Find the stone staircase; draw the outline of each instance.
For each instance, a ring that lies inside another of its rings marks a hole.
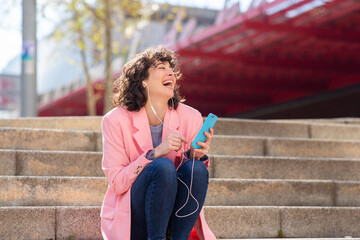
[[[205,213],[208,224],[219,239],[258,238],[331,238],[360,237],[360,119],[306,120],[275,120],[269,121],[225,119],[219,119],[215,127],[215,134],[211,146],[210,184],[205,205]],[[100,208],[107,186],[107,182],[101,169],[102,145],[100,126],[101,117],[73,117],[69,118],[44,118],[0,119],[0,239],[75,239],[101,239],[100,228]]]

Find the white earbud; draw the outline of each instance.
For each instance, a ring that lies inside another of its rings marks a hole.
[[[143,81],[142,83],[147,87],[147,84]]]

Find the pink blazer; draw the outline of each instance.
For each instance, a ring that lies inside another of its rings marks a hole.
[[[151,134],[145,107],[138,112],[131,112],[119,106],[106,114],[103,118],[102,122],[103,144],[103,153],[102,168],[108,181],[108,188],[104,198],[101,210],[101,228],[103,238],[107,240],[130,240],[131,210],[130,191],[132,184],[140,173],[151,161],[145,158],[146,153],[153,148]],[[195,137],[202,125],[203,121],[200,113],[196,110],[184,104],[179,104],[178,108],[171,113],[170,108],[166,113],[164,120],[164,125],[174,129],[178,130],[190,143]],[[205,221],[203,208],[194,227],[197,234],[200,240],[211,240],[216,239]],[[166,157],[174,161],[176,167],[180,161],[181,151],[178,152],[172,151]],[[170,133],[169,128],[163,127],[162,140]],[[184,150],[189,149],[189,145],[184,143]],[[170,124],[170,114],[172,119]],[[204,163],[208,166],[209,162]]]

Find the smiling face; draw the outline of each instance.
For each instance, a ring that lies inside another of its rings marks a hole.
[[[149,88],[149,90],[151,95],[151,99],[162,100],[167,101],[174,96],[174,89],[176,82],[176,78],[175,78],[173,70],[170,65],[166,60],[165,62],[157,61],[156,64],[148,69],[149,77],[144,81]]]
[[[114,107],[123,106],[130,111],[138,111],[148,103],[150,97],[153,104],[162,105],[166,100],[169,107],[177,109],[179,103],[184,101],[183,97],[180,94],[179,86],[177,82],[181,79],[182,75],[179,66],[176,53],[162,46],[149,48],[142,52],[137,54],[135,58],[125,64],[122,69],[122,74],[118,77],[114,83],[115,90],[113,97],[113,103]],[[148,90],[152,93],[148,97]],[[149,87],[147,89],[144,83],[146,83]]]

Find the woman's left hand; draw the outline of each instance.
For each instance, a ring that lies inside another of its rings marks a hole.
[[[203,148],[197,149],[193,149],[195,148],[191,147],[190,156],[191,159],[195,156],[196,159],[200,159],[202,157],[207,154],[210,147],[210,143],[213,135],[214,133],[214,131],[211,127],[210,129],[210,133],[208,132],[204,132],[204,133],[207,138],[205,141],[206,142],[199,142],[198,140],[197,144],[201,146]]]

